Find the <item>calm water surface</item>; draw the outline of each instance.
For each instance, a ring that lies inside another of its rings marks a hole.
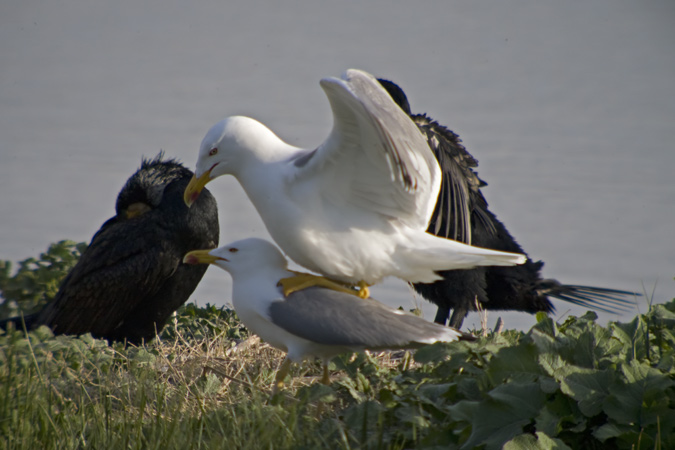
[[[85,242],[114,211],[115,198],[124,181],[140,164],[141,156],[154,156],[161,148],[193,168],[202,136],[214,122],[230,114],[245,114],[260,119],[293,145],[317,146],[330,131],[331,114],[318,80],[354,66],[397,82],[408,92],[414,112],[426,112],[461,135],[469,151],[480,161],[479,175],[490,183],[484,192],[493,210],[533,258],[546,261],[545,275],[567,282],[653,292],[658,303],[675,297],[675,198],[673,133],[675,126],[675,4],[669,0],[572,2],[509,2],[427,1],[393,5],[389,2],[230,2],[145,1],[94,2],[79,0],[44,2],[32,0],[0,4],[0,193],[0,258],[16,261],[43,252],[51,242],[66,238]],[[209,185],[219,203],[223,242],[267,234],[257,214],[233,179],[220,179]],[[212,267],[193,297],[198,303],[230,303],[230,277]],[[407,286],[394,280],[374,289],[374,296],[394,306],[411,307],[416,301]],[[535,320],[526,314],[506,314],[507,326],[528,328]],[[557,302],[559,314],[584,312]],[[435,308],[421,300],[428,318]],[[621,318],[602,314],[603,320]],[[472,315],[466,325],[478,323]]]

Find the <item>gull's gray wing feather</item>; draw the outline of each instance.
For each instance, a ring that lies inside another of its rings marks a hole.
[[[269,315],[274,324],[295,335],[319,344],[355,348],[374,349],[388,349],[413,348],[439,341],[452,341],[462,338],[467,339],[471,336],[457,330],[432,323],[411,314],[385,306],[373,299],[361,299],[356,296],[323,288],[316,287],[298,291],[289,295],[287,299],[273,302],[269,308]]]

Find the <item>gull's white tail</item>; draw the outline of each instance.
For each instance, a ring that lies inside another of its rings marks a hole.
[[[469,269],[479,266],[511,266],[524,263],[527,258],[522,254],[497,251],[483,248],[470,246],[453,240],[440,238],[427,234],[424,238],[416,237],[413,247],[403,250],[401,263],[414,271],[416,275],[412,277],[401,277],[409,281],[428,283],[442,278],[431,271],[440,271],[462,269]],[[427,270],[418,270],[422,268]]]

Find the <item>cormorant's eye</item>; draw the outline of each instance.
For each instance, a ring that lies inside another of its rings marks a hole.
[[[212,148],[209,153],[209,156],[213,156],[217,154],[218,153],[218,149],[216,148]]]
[[[238,252],[238,249],[236,248],[231,248],[230,247],[229,252],[234,253]]]

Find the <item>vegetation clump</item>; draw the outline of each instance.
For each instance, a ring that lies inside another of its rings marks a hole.
[[[537,316],[538,323],[527,332],[513,331],[491,333],[475,342],[436,344],[419,350],[412,356],[406,352],[348,355],[334,360],[331,386],[316,383],[321,374],[319,363],[294,368],[288,388],[272,398],[270,388],[283,354],[250,336],[231,309],[186,304],[155,340],[140,346],[111,345],[88,336],[54,336],[45,326],[27,334],[20,330],[0,331],[0,448],[168,448],[508,448],[599,448],[634,449],[675,448],[675,300],[665,305],[653,305],[649,311],[626,323],[597,324],[594,312],[568,319],[559,324],[544,315]],[[21,294],[37,305],[53,284],[35,281]],[[6,296],[5,286],[16,286],[6,271],[0,285]],[[45,269],[39,259],[23,272]]]

